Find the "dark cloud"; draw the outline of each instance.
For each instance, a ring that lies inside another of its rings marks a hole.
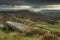
[[[36,5],[43,3],[41,4],[46,4],[51,3],[49,4],[54,3],[60,3],[60,0],[0,0],[0,4],[3,4],[10,5],[8,4],[12,5],[12,4],[16,5],[20,5],[24,4],[22,5],[28,4],[32,5],[33,3],[33,5],[38,4]]]
[[[55,4],[60,3],[60,0],[26,0],[27,3],[32,4]]]
[[[25,0],[0,0],[0,5],[21,5],[26,3]]]

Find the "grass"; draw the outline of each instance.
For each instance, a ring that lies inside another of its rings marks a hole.
[[[0,31],[0,40],[41,40],[41,39],[40,35],[39,37],[33,36],[28,36],[20,35],[20,33],[16,32],[11,32],[7,33],[1,30]]]
[[[23,18],[19,18],[15,17],[16,19],[24,22],[24,24],[30,25],[38,27],[43,27],[41,28],[47,29],[53,31],[60,32],[60,20],[58,21],[59,23],[54,25],[49,24],[45,22],[34,22],[28,19]]]
[[[4,30],[0,30],[0,40],[41,40],[42,38],[42,36],[37,37],[36,35],[28,36],[23,35],[20,33],[16,32],[12,32],[8,30],[2,31]],[[60,21],[59,24],[53,25],[43,22],[34,22],[28,19],[23,18],[19,18],[15,17],[15,16],[13,17],[17,19],[15,20],[20,20],[21,21],[25,24],[33,26],[39,27],[53,31],[55,31],[60,32],[59,29],[60,31],[60,26],[59,28],[60,24]]]
[[[53,25],[45,23],[46,24],[39,24],[35,25],[38,26],[49,30],[54,31],[60,32],[59,29],[60,31],[60,23],[58,24]]]

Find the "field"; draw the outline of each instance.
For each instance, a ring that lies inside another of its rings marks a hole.
[[[0,28],[0,40],[42,40],[44,35],[44,33],[46,35],[47,34],[47,35],[53,35],[53,36],[56,36],[57,35],[57,37],[56,37],[57,39],[60,40],[60,31],[59,30],[60,30],[60,20],[59,19],[56,20],[55,18],[54,20],[49,19],[48,21],[45,21],[45,19],[44,18],[47,18],[42,16],[37,16],[37,17],[35,17],[36,15],[35,16],[32,16],[30,14],[27,16],[26,14],[19,14],[17,15],[17,14],[7,14],[5,13],[5,14],[2,14],[0,13],[1,15],[0,15],[0,24],[2,24],[5,25],[6,28],[6,21],[13,21],[13,22],[18,22],[21,23],[25,25],[28,26],[28,30],[30,26],[33,28],[36,27],[40,29],[37,31],[36,30],[33,30],[34,32],[32,32],[32,33],[30,32],[30,33],[28,33],[28,36],[27,33],[22,33],[18,31],[15,31],[15,30],[14,31],[8,28],[4,29],[3,28]],[[51,31],[49,32],[50,33],[50,32],[53,32],[52,34],[47,34],[48,33],[48,31]],[[43,21],[42,18],[44,19]],[[37,19],[39,19],[38,21]],[[18,15],[20,15],[18,16]],[[23,16],[21,17],[21,16]],[[4,13],[4,12],[3,12]],[[22,13],[23,13],[23,12]],[[28,14],[28,13],[27,13]],[[5,14],[6,14],[6,15]],[[33,15],[33,14],[32,14]],[[35,20],[36,19],[36,20]],[[37,21],[36,21],[37,20]],[[9,26],[8,26],[9,27]],[[18,27],[18,26],[17,26]],[[31,34],[30,33],[31,33]],[[59,34],[58,34],[59,33]],[[55,35],[56,34],[56,35]],[[53,39],[52,40],[53,40]]]
[[[19,34],[21,33],[15,32],[11,32],[7,33],[1,30],[0,31],[0,40],[40,40],[41,39],[40,35],[39,37],[30,36],[26,36]]]

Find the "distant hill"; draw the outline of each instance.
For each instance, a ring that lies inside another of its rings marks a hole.
[[[19,17],[29,19],[33,21],[47,21],[51,19],[55,19],[53,20],[57,19],[57,18],[49,16],[39,13],[33,13],[27,10],[20,10],[18,11],[2,11],[0,14],[3,14],[7,16],[7,17],[9,16],[5,14],[15,14],[18,18]],[[12,16],[13,16],[14,15],[12,15]]]
[[[49,16],[56,17],[60,17],[60,10],[41,10],[39,13]]]

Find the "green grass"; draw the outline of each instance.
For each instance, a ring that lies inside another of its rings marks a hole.
[[[20,35],[20,33],[16,32],[11,32],[7,33],[1,30],[0,31],[0,40],[41,40],[41,39],[40,35],[39,37],[33,36],[28,36]]]
[[[58,24],[53,25],[45,23],[41,24],[36,24],[36,26],[38,26],[49,30],[54,31],[60,32],[59,29],[60,31],[60,23]]]
[[[32,26],[41,27],[49,30],[54,31],[60,32],[60,20],[58,21],[59,23],[54,25],[49,24],[45,22],[34,22],[28,19],[23,18],[19,18],[15,17],[16,19],[24,22],[24,24],[31,25]]]
[[[30,36],[26,36],[21,34],[22,33],[15,32],[11,32],[8,30],[2,31],[4,30],[0,30],[0,40],[41,40],[42,38],[42,36],[37,37],[36,35],[32,36],[34,35]],[[54,31],[60,32],[60,22],[59,20],[59,24],[53,25],[49,24],[45,22],[34,22],[28,19],[23,18],[19,18],[15,17],[16,19],[21,21],[25,24],[30,25],[34,27],[34,26],[39,27],[41,27],[49,30]]]

